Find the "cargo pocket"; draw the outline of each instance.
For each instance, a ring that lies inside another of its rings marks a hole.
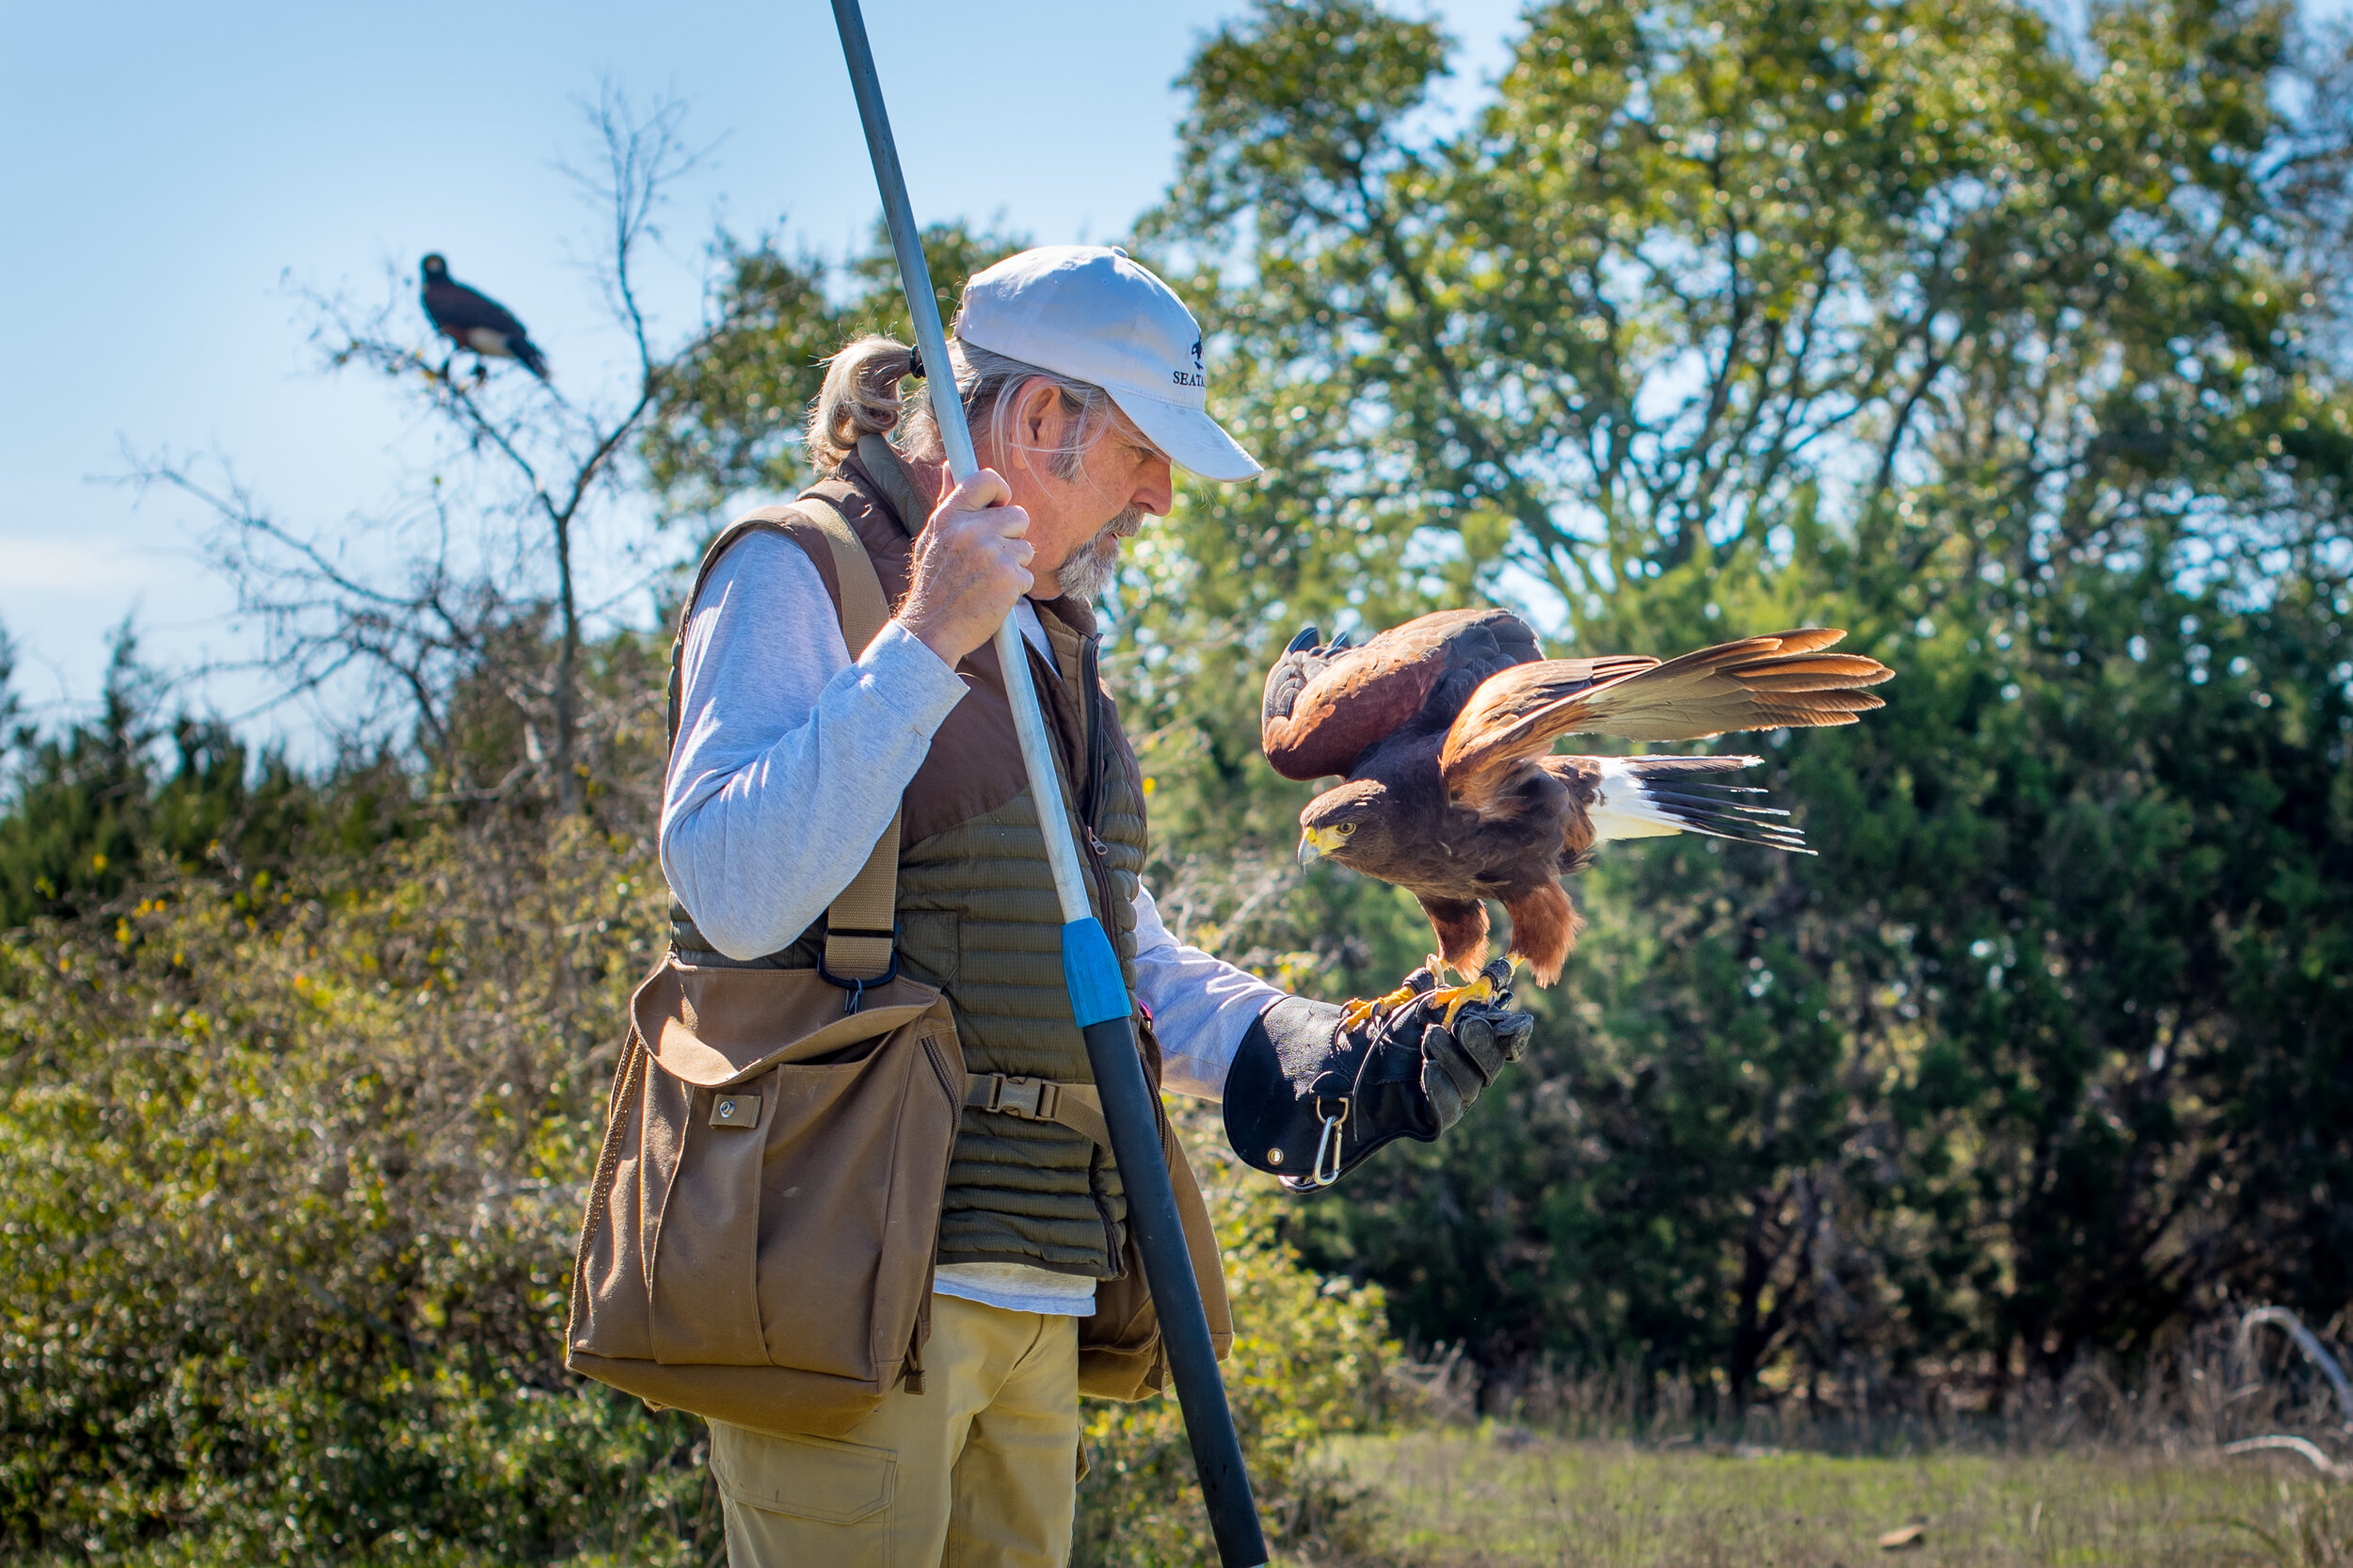
[[[898,1460],[891,1451],[822,1438],[769,1435],[723,1422],[712,1422],[711,1467],[725,1498],[730,1561],[742,1568],[770,1568],[822,1563],[830,1568],[890,1568]]]

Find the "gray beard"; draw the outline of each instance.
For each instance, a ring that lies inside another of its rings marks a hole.
[[[1117,571],[1119,542],[1138,532],[1147,515],[1139,507],[1132,507],[1119,514],[1066,560],[1057,574],[1057,585],[1062,595],[1091,603],[1109,587]]]

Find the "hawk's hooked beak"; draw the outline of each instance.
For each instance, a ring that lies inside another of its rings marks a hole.
[[[1310,827],[1305,829],[1298,848],[1298,862],[1304,868],[1337,849],[1342,841],[1339,834],[1333,829]]]

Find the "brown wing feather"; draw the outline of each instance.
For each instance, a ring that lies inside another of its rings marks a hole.
[[[1586,731],[1641,741],[1692,741],[1730,731],[1854,723],[1857,714],[1884,706],[1881,698],[1858,689],[1891,679],[1892,670],[1862,655],[1821,653],[1844,634],[1828,629],[1806,629],[1711,647],[1602,682],[1565,661],[1543,662],[1504,670],[1482,684],[1449,728],[1439,760],[1451,797],[1476,807],[1495,796],[1518,763],[1543,754],[1561,734]]]
[[[1481,684],[1450,727],[1439,760],[1450,795],[1483,809],[1495,804],[1513,763],[1544,753],[1557,730],[1545,733],[1541,741],[1528,742],[1554,711],[1581,694],[1657,669],[1658,662],[1646,656],[1616,655],[1593,659],[1541,661],[1503,670]]]
[[[1262,715],[1262,746],[1275,772],[1301,781],[1348,774],[1365,752],[1412,719],[1472,647],[1492,664],[1542,657],[1532,632],[1509,612],[1497,609],[1470,609],[1430,614],[1377,636],[1362,648],[1329,660],[1280,712],[1274,692],[1282,665],[1270,672],[1268,707]]]

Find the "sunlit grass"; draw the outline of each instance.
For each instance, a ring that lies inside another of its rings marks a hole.
[[[1864,1562],[2158,1568],[2231,1563],[2353,1564],[2353,1519],[2301,1473],[2262,1462],[2110,1452],[1998,1454],[1942,1451],[1896,1458],[1765,1452],[1753,1457],[1541,1438],[1492,1430],[1342,1440],[1334,1455],[1379,1501],[1388,1560],[1453,1568],[1859,1568]],[[1885,1552],[1880,1539],[1909,1525],[1922,1526],[1922,1545]]]

